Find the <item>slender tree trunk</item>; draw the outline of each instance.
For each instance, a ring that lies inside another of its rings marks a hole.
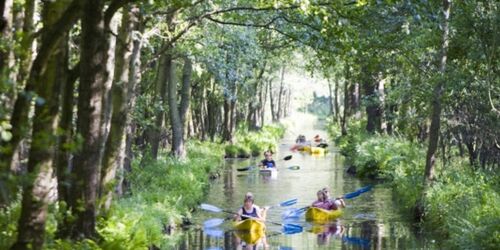
[[[347,128],[348,118],[351,112],[351,102],[350,93],[351,85],[350,80],[351,82],[350,72],[350,68],[349,64],[346,63],[345,68],[345,73],[344,94],[344,100],[343,115],[341,119],[341,132],[343,136],[347,135]]]
[[[265,110],[267,102],[267,96],[268,82],[264,80],[263,84],[262,85],[260,107],[260,126],[263,127],[265,123]]]
[[[40,76],[40,81],[35,86],[35,90],[38,95],[43,101],[35,104],[35,114],[33,120],[33,125],[32,140],[28,162],[28,174],[31,181],[23,189],[23,196],[21,214],[18,226],[18,236],[17,241],[12,247],[12,249],[42,249],[44,241],[45,227],[45,223],[47,215],[49,192],[52,186],[51,182],[53,170],[55,144],[56,140],[55,136],[57,128],[57,116],[59,109],[59,96],[61,88],[60,84],[66,81],[67,71],[67,50],[63,40],[61,39],[54,45],[55,51],[48,57],[45,69]],[[42,18],[46,26],[54,25],[69,2],[68,1],[46,2],[45,4]]]
[[[118,28],[119,22],[118,18],[113,17],[110,21],[110,23],[105,29],[106,38],[108,42],[108,47],[105,66],[106,64],[107,79],[104,85],[102,103],[101,134],[101,157],[105,156],[104,155],[104,151],[108,136],[110,132],[111,122],[113,110],[112,111],[113,102],[112,98],[113,93],[112,86],[114,84],[115,64],[115,54],[117,42],[117,39],[114,34],[118,34]],[[123,55],[117,55],[120,57]]]
[[[339,97],[338,93],[339,85],[339,81],[337,80],[335,80],[334,93],[334,120],[338,125],[339,123],[339,116],[340,118],[339,111],[340,113],[339,106]]]
[[[142,44],[142,39],[138,36],[132,36],[132,51],[130,61],[128,80],[129,83],[127,92],[129,97],[127,102],[129,113],[133,113],[137,95],[137,88],[138,84],[141,80],[141,60],[140,60]],[[125,154],[123,162],[123,168],[120,172],[117,191],[118,195],[122,195],[127,190],[128,184],[124,178],[125,172],[130,172],[132,168],[133,153],[132,148],[132,141],[134,137],[136,124],[132,119],[132,116],[127,114],[126,127]],[[130,12],[130,16],[132,27],[132,32],[143,32],[144,27],[142,24],[142,16],[139,7],[135,4],[133,4]]]
[[[23,26],[22,30],[23,34],[21,42],[21,52],[17,54],[17,60],[19,63],[19,71],[17,75],[17,82],[19,86],[24,86],[24,82],[29,73],[29,70],[31,65],[33,49],[33,36],[34,24],[35,4],[35,0],[26,0],[24,6],[24,13]]]
[[[157,111],[155,120],[155,124],[149,133],[149,139],[151,147],[151,154],[153,160],[157,159],[161,138],[162,132],[164,125],[165,110],[167,99],[167,76],[169,72],[166,71],[170,69],[170,64],[172,63],[172,59],[171,52],[169,51],[161,56],[158,71],[156,86],[157,95],[155,95],[155,99],[160,102],[161,106],[164,107]]]
[[[270,103],[270,108],[272,117],[272,121],[274,122],[278,121],[276,109],[275,111],[275,100],[273,96],[272,85],[272,80],[269,80],[268,86],[269,88],[268,93],[269,91]]]
[[[71,200],[70,197],[71,183],[73,183],[75,177],[70,175],[71,163],[70,158],[72,151],[70,145],[75,142],[73,136],[73,121],[74,99],[75,83],[79,76],[79,64],[69,71],[67,79],[62,86],[61,93],[62,93],[61,100],[61,120],[59,123],[60,136],[59,134],[56,156],[56,167],[58,195],[58,199],[61,204],[70,204]],[[63,236],[68,234],[68,228],[66,227],[66,223],[58,223],[58,236]],[[69,36],[67,35],[65,42],[66,49],[69,50],[68,41]],[[66,54],[68,58],[69,51]],[[65,221],[69,218],[65,217]],[[65,213],[63,216],[67,216]]]
[[[377,86],[375,79],[372,72],[370,72],[365,68],[363,71],[365,75],[364,81],[362,85],[364,88],[364,93],[367,100],[366,108],[367,120],[366,131],[372,134],[380,130],[379,102],[378,96],[375,91]]]
[[[278,97],[278,108],[276,118],[277,116],[277,120],[280,120],[282,117],[282,98],[284,86],[283,87],[284,82],[284,78],[285,68],[284,66],[282,67],[281,76],[280,85]]]
[[[426,163],[424,175],[424,188],[420,199],[416,205],[416,219],[423,219],[425,215],[424,206],[426,193],[434,180],[434,168],[436,159],[436,155],[439,139],[441,111],[441,100],[443,89],[445,83],[446,67],[448,50],[449,40],[449,21],[451,9],[451,4],[450,0],[443,0],[443,15],[444,15],[442,27],[442,41],[440,55],[440,64],[439,73],[442,78],[438,80],[433,92],[432,107],[431,122],[429,134],[429,144],[426,157]]]
[[[332,118],[333,121],[335,116],[336,115],[336,111],[334,107],[333,98],[333,93],[332,84],[330,80],[328,80],[329,96],[329,104],[330,110],[329,114]]]
[[[106,38],[103,11],[105,2],[101,0],[86,0],[84,4],[81,24],[82,28],[80,58],[81,62],[80,69],[80,78],[78,104],[77,133],[83,140],[80,150],[75,154],[74,163],[74,175],[78,176],[78,180],[72,185],[72,200],[70,207],[75,217],[71,233],[72,239],[93,238],[97,235],[95,228],[96,218],[96,201],[100,182],[101,138],[102,102],[104,86],[107,80],[106,64],[107,60],[108,42]]]
[[[130,76],[129,69],[131,65],[132,43],[131,39],[132,25],[130,17],[130,13],[128,9],[124,9],[122,16],[121,25],[119,29],[115,54],[114,78],[111,91],[111,124],[108,136],[105,145],[101,175],[100,193],[101,199],[100,210],[107,212],[111,204],[112,195],[115,187],[115,182],[116,172],[123,164],[125,150],[126,126],[127,118],[129,111],[129,106],[127,100],[130,98],[129,87]]]
[[[185,138],[184,132],[187,124],[186,121],[186,115],[190,105],[191,88],[190,87],[191,83],[192,65],[191,60],[186,56],[184,59],[184,64],[182,78],[181,103],[179,108],[177,102],[177,83],[174,76],[175,72],[175,68],[172,63],[171,66],[168,82],[169,88],[168,95],[169,93],[169,107],[172,132],[172,155],[179,158],[185,158],[186,154],[184,142]]]

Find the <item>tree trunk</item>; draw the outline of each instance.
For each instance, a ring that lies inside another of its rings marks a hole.
[[[329,106],[330,110],[329,114],[332,118],[333,121],[336,114],[336,112],[334,107],[333,98],[333,93],[332,84],[330,80],[328,80],[329,96]]]
[[[29,73],[29,69],[30,69],[33,50],[33,34],[34,26],[35,2],[34,0],[26,0],[24,6],[24,13],[23,26],[22,30],[23,34],[21,42],[21,51],[17,56],[17,60],[19,63],[19,71],[17,74],[17,84],[20,86],[24,86],[24,82],[26,77]]]
[[[32,97],[32,93],[35,89],[36,84],[40,83],[40,77],[46,68],[48,60],[59,42],[79,18],[81,11],[80,1],[73,1],[57,21],[51,26],[44,27],[42,31],[43,35],[37,55],[32,65],[28,79],[23,91],[19,92],[16,99],[10,122],[12,129],[12,137],[10,141],[6,142],[2,141],[0,146],[3,150],[0,151],[0,169],[9,168],[13,157],[21,141],[25,136],[28,131],[30,123],[28,117],[29,112],[31,108]]]
[[[434,169],[436,158],[436,153],[438,145],[440,129],[441,105],[441,100],[443,89],[443,85],[445,84],[446,66],[449,41],[449,20],[451,9],[451,2],[448,0],[443,0],[443,15],[444,15],[442,27],[442,41],[440,55],[440,62],[439,73],[441,77],[438,81],[433,91],[431,122],[429,134],[429,144],[426,157],[426,163],[424,175],[424,189],[421,197],[416,206],[415,214],[417,219],[423,219],[425,215],[424,206],[425,198],[428,188],[431,186],[434,179]]]
[[[260,98],[260,126],[263,127],[265,123],[265,109],[267,102],[267,94],[268,84],[264,79],[264,81],[261,88],[262,88]]]
[[[74,156],[74,175],[79,178],[72,186],[72,201],[69,207],[76,218],[72,225],[71,237],[74,239],[93,238],[97,235],[95,228],[96,218],[96,201],[100,182],[101,138],[102,101],[104,86],[107,80],[106,66],[108,47],[104,26],[104,16],[102,12],[104,8],[104,0],[86,0],[84,4],[81,24],[82,28],[80,58],[81,62],[80,69],[80,78],[78,104],[77,132],[83,139],[81,148]]]
[[[61,83],[66,82],[67,56],[67,50],[63,40],[59,39],[57,43],[53,45],[55,49],[51,55],[47,59],[45,70],[41,74],[38,82],[35,86],[35,90],[41,100],[35,106],[35,114],[33,118],[33,125],[32,140],[28,162],[28,173],[30,181],[23,189],[23,195],[21,213],[18,226],[18,236],[17,241],[12,247],[12,249],[42,249],[44,241],[45,227],[45,223],[47,215],[49,192],[52,186],[51,182],[53,170],[55,144],[56,140],[55,136],[57,128],[57,116],[59,109],[59,96],[61,88]],[[50,26],[54,25],[68,4],[68,1],[46,2],[42,16],[43,21],[46,26]]]
[[[143,39],[136,36],[132,36],[132,54],[131,52],[128,80],[129,83],[127,92],[129,97],[127,102],[129,113],[132,113],[135,106],[137,94],[137,88],[138,84],[141,80],[141,62],[140,58]],[[134,137],[136,124],[132,120],[131,115],[127,115],[126,127],[125,155],[123,161],[123,168],[120,172],[117,191],[118,195],[122,195],[128,187],[127,183],[124,178],[124,172],[130,172],[132,168],[133,153],[132,148],[132,141]],[[130,16],[132,27],[132,32],[137,31],[142,33],[145,26],[141,25],[142,19],[140,10],[138,6],[133,4],[130,11]]]
[[[107,47],[108,47],[105,66],[106,64],[107,79],[104,85],[103,92],[102,104],[101,131],[101,157],[105,156],[104,155],[104,151],[108,136],[110,132],[111,123],[113,110],[112,111],[113,102],[112,98],[113,93],[112,86],[114,84],[115,64],[115,54],[117,42],[117,39],[114,34],[118,34],[118,28],[119,22],[118,18],[112,18],[109,25],[105,26],[105,32],[108,43]]]
[[[277,114],[275,108],[275,101],[273,97],[272,84],[272,80],[269,80],[268,86],[269,88],[268,93],[269,91],[270,103],[270,108],[273,122],[277,122],[278,121]]]
[[[281,78],[279,91],[278,98],[278,108],[276,117],[278,121],[279,120],[282,118],[282,98],[284,86],[283,87],[284,82],[284,78],[285,68],[283,65],[281,73]]]
[[[132,46],[131,41],[132,23],[130,17],[130,13],[128,9],[124,9],[122,16],[121,25],[119,29],[115,53],[115,69],[111,92],[111,123],[108,136],[106,140],[103,159],[103,164],[101,170],[100,199],[101,201],[100,208],[103,212],[107,212],[110,206],[115,182],[114,183],[117,169],[122,166],[125,152],[126,124],[129,111],[129,106],[127,101],[130,96],[129,90],[130,86],[129,69],[131,65],[131,56]]]
[[[190,105],[190,100],[191,90],[190,86],[191,82],[192,66],[191,60],[186,56],[184,59],[184,64],[182,78],[182,86],[180,108],[177,104],[177,83],[174,76],[175,72],[175,68],[172,63],[168,79],[169,91],[168,90],[169,98],[169,107],[172,132],[172,155],[179,158],[185,158],[186,154],[184,142],[185,138],[184,134],[187,123],[186,122],[186,115]]]
[[[164,123],[165,111],[167,99],[167,76],[169,72],[166,70],[170,70],[170,64],[172,63],[172,59],[171,52],[169,51],[162,55],[160,59],[160,63],[158,68],[158,72],[156,84],[156,89],[157,93],[155,96],[155,102],[160,102],[162,108],[157,111],[156,115],[154,127],[150,129],[148,139],[150,143],[151,147],[151,151],[152,159],[155,160],[157,159]]]
[[[351,110],[351,105],[350,91],[351,87],[350,80],[350,67],[346,62],[345,69],[345,73],[344,94],[344,103],[343,114],[341,118],[341,133],[343,136],[347,135],[347,129],[348,117],[350,116]]]
[[[365,68],[363,71],[365,75],[364,83],[363,81],[362,85],[364,88],[364,93],[367,101],[366,104],[367,123],[366,127],[366,131],[372,134],[380,130],[380,122],[379,99],[376,92],[377,86],[375,78],[373,75],[373,72],[371,72]]]
[[[340,118],[339,111],[340,113],[339,106],[339,97],[338,92],[339,84],[338,80],[335,81],[334,92],[334,120],[338,125],[339,123],[339,116]]]
[[[59,202],[66,204],[70,204],[70,191],[71,187],[70,184],[73,183],[72,176],[70,175],[71,165],[70,157],[73,150],[68,146],[76,142],[73,137],[73,121],[74,99],[75,83],[79,76],[79,65],[76,65],[72,70],[68,72],[68,76],[66,81],[63,85],[61,91],[62,94],[61,99],[61,120],[59,123],[59,130],[61,131],[59,136],[56,154],[56,166],[58,197]],[[61,236],[67,235],[68,233],[65,223],[58,223],[58,230],[57,234]],[[70,48],[67,43],[69,37],[68,35],[66,41],[64,42],[67,50]]]

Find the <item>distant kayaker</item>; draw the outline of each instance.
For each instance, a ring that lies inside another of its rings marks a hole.
[[[262,209],[258,206],[254,204],[254,197],[252,193],[248,192],[245,196],[243,206],[237,211],[237,215],[235,216],[235,220],[239,221],[241,220],[245,220],[251,217],[259,219],[265,221],[266,219],[267,212],[268,208],[266,206]]]
[[[344,197],[338,197],[334,199],[331,199],[330,197],[330,193],[327,187],[326,187],[322,189],[325,201],[328,205],[326,205],[327,209],[330,210],[336,210],[340,208],[344,208],[345,206],[345,202],[343,198]]]
[[[296,143],[299,144],[305,144],[306,142],[306,137],[303,135],[299,135],[296,140]]]
[[[266,168],[276,168],[276,164],[272,157],[272,155],[273,155],[271,151],[267,151],[263,153],[265,154],[264,155],[265,159],[260,162],[259,165],[260,167],[265,169]]]

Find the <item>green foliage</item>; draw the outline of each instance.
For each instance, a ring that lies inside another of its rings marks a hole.
[[[244,158],[252,156],[259,156],[265,151],[269,150],[276,153],[277,148],[276,143],[277,145],[278,140],[284,136],[285,131],[285,127],[280,124],[274,124],[272,125],[267,125],[258,131],[249,131],[245,125],[239,126],[235,134],[235,144],[230,144],[225,146],[225,153],[226,157],[230,158],[235,157],[240,157]]]
[[[17,223],[20,216],[21,208],[21,203],[19,199],[18,201],[14,202],[9,206],[1,211],[0,216],[0,249],[8,249],[14,242],[17,235]]]
[[[131,196],[119,200],[114,204],[108,217],[99,221],[98,230],[103,239],[103,243],[99,245],[103,249],[148,249],[148,246],[155,245],[161,248],[167,248],[175,239],[161,231],[166,227],[181,223],[183,217],[190,218],[192,207],[195,207],[205,194],[210,174],[216,172],[222,164],[222,146],[214,143],[192,141],[188,142],[188,156],[186,161],[175,160],[163,154],[156,162],[148,162],[143,166],[139,165],[140,159],[135,159],[132,172],[128,177],[131,187]]]
[[[500,243],[500,198],[498,193],[500,185],[500,176],[494,172],[487,172],[483,170],[475,170],[469,165],[467,159],[457,158],[443,167],[441,162],[436,162],[436,179],[431,187],[427,192],[425,207],[426,219],[423,225],[439,235],[446,236],[446,244],[452,248],[479,249],[495,249]],[[423,144],[414,143],[402,138],[383,135],[368,135],[363,132],[363,122],[357,122],[348,127],[349,135],[342,137],[337,137],[336,140],[343,154],[347,156],[349,162],[356,166],[357,176],[384,178],[393,188],[395,196],[405,213],[411,213],[413,208],[422,193],[423,177],[425,162],[425,148]],[[331,134],[336,135],[339,128],[330,128]]]

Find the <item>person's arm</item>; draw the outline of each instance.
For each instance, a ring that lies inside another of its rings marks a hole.
[[[335,202],[335,205],[339,208],[345,208],[345,202],[343,198],[341,197],[337,198],[336,198],[334,202]]]
[[[243,213],[242,208],[241,208],[236,212],[238,213],[234,215],[234,220],[237,221],[241,221],[241,216]]]
[[[260,219],[264,221],[265,221],[267,216],[267,212],[269,208],[270,207],[264,207],[261,209],[257,206],[256,205],[258,213]]]

